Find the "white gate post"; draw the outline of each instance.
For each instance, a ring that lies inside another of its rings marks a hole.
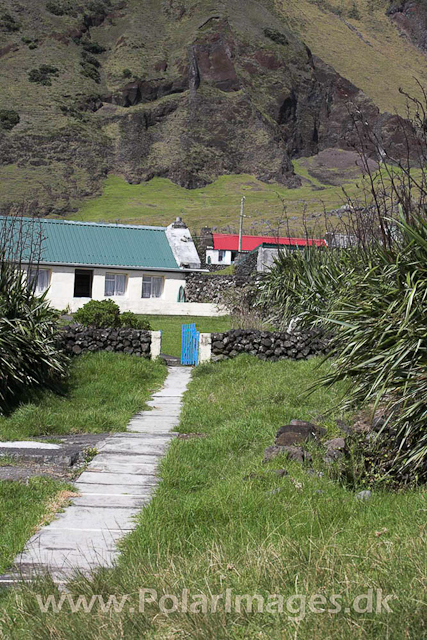
[[[161,353],[161,349],[162,333],[161,331],[151,331],[151,359],[153,360],[159,357]]]
[[[199,364],[202,364],[211,360],[211,349],[212,339],[210,333],[200,333],[199,346]]]

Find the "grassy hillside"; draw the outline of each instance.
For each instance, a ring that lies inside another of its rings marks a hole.
[[[289,190],[282,185],[264,183],[249,175],[239,175],[223,176],[204,188],[188,190],[174,184],[168,179],[156,178],[146,183],[131,186],[118,176],[110,176],[105,182],[102,196],[87,201],[79,211],[70,218],[77,220],[107,222],[117,221],[135,224],[168,224],[177,216],[181,216],[190,228],[199,230],[204,225],[237,230],[242,196],[246,197],[245,212],[247,216],[244,229],[247,233],[277,232],[278,221],[284,218],[284,203],[285,203],[292,233],[303,232],[303,213],[308,213],[310,225],[318,220],[312,215],[322,212],[324,207],[329,210],[340,207],[345,201],[341,186],[322,182],[309,173],[313,158],[294,161],[295,172],[304,179],[303,187]],[[348,192],[356,196],[360,180],[353,179],[351,171],[347,180],[342,176],[342,182]],[[322,176],[323,180],[331,181],[326,170]],[[279,231],[287,232],[283,223]]]
[[[405,113],[405,98],[398,92],[399,86],[412,95],[422,96],[416,81],[420,81],[423,86],[427,87],[427,69],[426,56],[410,42],[408,38],[401,35],[397,27],[385,13],[390,4],[389,0],[297,0],[276,0],[276,4],[289,21],[291,28],[296,31],[311,49],[313,53],[335,68],[338,73],[347,78],[366,93],[382,111]]]
[[[183,0],[158,3],[154,0],[81,0],[76,4],[61,0],[23,0],[19,6],[12,0],[0,0],[0,108],[19,116],[19,122],[10,129],[3,127],[0,111],[0,204],[30,205],[41,215],[70,215],[78,219],[155,223],[169,222],[174,215],[182,214],[193,228],[209,225],[235,228],[240,197],[247,194],[248,229],[265,232],[268,219],[282,216],[281,197],[287,202],[290,216],[299,216],[305,206],[313,213],[341,205],[341,184],[347,184],[355,174],[339,165],[327,175],[311,160],[294,162],[297,174],[306,179],[298,189],[288,189],[285,185],[296,186],[289,159],[318,152],[318,147],[339,146],[349,132],[345,122],[348,84],[342,86],[333,74],[324,79],[321,63],[315,72],[301,39],[314,53],[359,88],[383,110],[405,112],[405,101],[397,88],[419,95],[418,80],[427,87],[427,57],[401,33],[386,13],[390,0],[248,0],[244,5],[236,0]],[[125,106],[126,88],[135,79],[144,95]],[[56,68],[46,83],[29,80],[44,64]],[[199,68],[200,87],[191,89],[190,49]],[[213,181],[209,186],[189,191],[179,187],[197,187]],[[363,104],[364,95],[354,98]]]

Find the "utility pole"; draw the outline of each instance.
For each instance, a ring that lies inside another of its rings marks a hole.
[[[240,254],[242,250],[242,242],[243,226],[244,210],[245,200],[245,196],[243,196],[241,202],[240,220],[239,231],[239,241],[238,250]]]

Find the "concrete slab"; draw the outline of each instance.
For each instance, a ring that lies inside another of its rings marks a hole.
[[[43,442],[31,441],[11,441],[7,442],[0,442],[0,449],[6,448],[23,449],[36,449],[53,450],[57,450],[61,449],[62,445]]]
[[[151,486],[131,485],[116,486],[107,484],[99,484],[79,482],[76,486],[76,490],[78,490],[81,495],[114,496],[118,496],[147,497],[151,497],[154,487]]]
[[[166,450],[166,445],[156,445],[152,444],[145,446],[141,446],[140,443],[134,443],[129,439],[128,441],[117,444],[113,442],[108,442],[100,451],[103,453],[110,453],[134,455],[139,455],[143,454],[152,458],[160,457],[163,456]]]
[[[136,421],[128,424],[129,426],[134,425],[152,425],[153,432],[142,435],[144,436],[139,436],[144,438],[143,444],[145,444],[147,436],[152,436],[156,438],[156,444],[163,443],[167,443],[174,436],[164,429],[163,431],[161,430],[163,425],[162,422],[157,425],[151,421],[144,421],[142,418],[140,421]],[[132,433],[126,432],[126,441],[132,438],[139,438],[137,433]],[[109,442],[114,442],[114,440],[118,440],[123,436],[116,435],[112,435]]]
[[[158,458],[154,456],[148,455],[127,453],[101,452],[91,461],[90,465],[99,463],[112,464],[121,464],[125,465],[129,464],[146,465],[150,467],[150,468],[158,466]]]
[[[145,464],[141,465],[128,463],[124,463],[114,464],[110,462],[105,463],[96,461],[92,461],[86,470],[86,472],[95,473],[103,473],[108,472],[118,474],[123,473],[137,475],[154,476],[156,475],[157,465],[149,465]]]
[[[152,486],[158,483],[158,479],[154,476],[130,474],[125,473],[95,472],[91,472],[85,471],[80,477],[80,479],[76,482],[76,486],[78,489],[81,483],[86,484],[111,485],[118,486],[130,485],[137,486]]]
[[[73,499],[73,506],[80,507],[90,507],[108,509],[111,507],[117,509],[140,509],[151,500],[151,496],[142,496],[134,497],[126,495],[118,495],[114,496],[110,495],[98,495],[86,494]]]
[[[149,407],[163,409],[163,407],[182,407],[182,399],[175,397],[167,397],[160,403],[153,394],[153,399],[148,401],[147,404]],[[152,412],[150,411],[146,413],[148,415]],[[139,415],[141,414],[136,414]]]
[[[135,526],[134,516],[138,513],[138,509],[133,508],[121,509],[110,506],[108,508],[94,507],[84,507],[73,504],[63,513],[59,514],[55,520],[46,527],[46,531],[52,531],[60,529],[66,529],[69,531],[101,531],[106,529],[110,531],[131,531]]]

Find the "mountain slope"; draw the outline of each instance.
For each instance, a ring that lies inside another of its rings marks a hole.
[[[98,193],[107,174],[120,175],[133,184],[159,175],[187,188],[202,187],[224,174],[250,174],[261,180],[298,188],[302,179],[293,172],[292,158],[312,155],[331,147],[347,148],[356,141],[348,108],[349,100],[364,111],[379,135],[397,151],[402,142],[395,134],[396,117],[381,115],[373,100],[385,109],[395,100],[400,73],[388,73],[391,90],[387,100],[382,89],[375,92],[368,73],[351,67],[349,60],[369,48],[368,60],[373,64],[383,56],[384,41],[399,55],[403,66],[412,57],[417,69],[406,68],[405,75],[426,73],[417,61],[426,58],[407,41],[403,47],[412,53],[406,58],[394,42],[400,35],[385,13],[387,3],[377,0],[373,16],[382,16],[374,47],[370,47],[348,26],[360,21],[348,16],[335,22],[338,0],[323,3],[319,0],[279,1],[197,0],[79,0],[20,0],[0,0],[0,81],[3,88],[0,98],[0,178],[3,184],[0,201],[35,210],[43,214],[75,211],[83,198]],[[343,27],[353,48],[350,56],[340,40]],[[322,60],[332,63],[348,80]],[[356,80],[369,97],[355,85]]]

